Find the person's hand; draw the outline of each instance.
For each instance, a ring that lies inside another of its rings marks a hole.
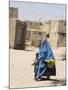
[[[31,64],[31,65],[35,65],[35,62]]]

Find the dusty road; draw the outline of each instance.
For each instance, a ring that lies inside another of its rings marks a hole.
[[[32,67],[31,65],[35,57],[35,52],[34,51],[30,51],[16,50],[10,49],[10,88],[17,88],[32,87],[36,87],[40,86],[38,87],[45,86],[53,86],[64,85],[65,83],[65,61],[56,61],[56,76],[54,77],[52,76],[50,81],[47,80],[46,82],[45,80],[43,81],[36,82],[34,79],[33,65]]]

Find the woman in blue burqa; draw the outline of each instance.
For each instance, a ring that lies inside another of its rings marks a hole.
[[[36,68],[35,66],[35,80],[39,80],[43,78],[45,75],[47,78],[47,80],[50,79],[50,76],[55,76],[56,74],[55,61],[54,63],[55,60],[54,55],[52,51],[51,47],[47,39],[49,36],[50,35],[46,35],[47,38],[44,40],[43,41],[40,46],[39,49],[39,54],[36,56],[38,56]],[[48,67],[50,61],[51,62],[53,63],[50,63],[51,64],[52,64],[50,68],[49,65]]]

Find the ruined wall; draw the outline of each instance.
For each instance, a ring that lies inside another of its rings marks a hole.
[[[57,21],[51,21],[50,24],[50,42],[51,46],[55,48],[56,47],[57,47],[58,36],[57,31],[58,33],[58,28],[59,22]]]
[[[15,43],[16,41],[15,40],[16,30],[19,32],[17,32],[19,36],[16,38],[20,39],[22,35],[21,34],[24,34],[22,33],[20,34],[20,31],[22,31],[23,26],[24,24],[22,23],[26,22],[27,26],[27,30],[26,35],[27,33],[26,38],[26,42],[30,42],[32,44],[30,45],[37,46],[38,46],[40,42],[40,40],[41,42],[44,37],[45,39],[45,35],[48,34],[49,34],[50,38],[49,36],[50,43],[53,48],[65,46],[66,44],[65,45],[66,41],[66,28],[65,21],[63,20],[50,20],[46,22],[42,22],[44,23],[40,22],[27,21],[23,21],[17,20],[18,18],[18,9],[16,8],[10,8],[9,11],[9,44],[10,48],[14,48]]]
[[[17,20],[16,23],[16,30],[15,35],[14,48],[17,49],[25,50],[25,44],[26,34],[27,24],[24,22],[20,20]]]
[[[39,46],[40,43],[45,33],[44,25],[40,22],[27,22],[27,32],[26,39],[30,42],[31,42],[32,47],[33,46],[37,46],[35,47]]]
[[[46,34],[50,34],[50,21],[43,23],[42,27],[41,25],[41,29],[43,32],[44,30]]]
[[[31,22],[27,24],[27,38],[28,36],[27,40],[28,40],[32,43],[33,41],[33,44],[31,45],[37,46],[39,46],[37,45],[41,42],[39,41],[43,41],[41,40],[44,39],[47,33],[48,35],[49,33],[49,39],[50,43],[53,48],[62,47],[66,46],[65,45],[66,39],[65,41],[66,36],[66,32],[65,27],[66,27],[65,22],[64,20],[50,20],[47,22],[41,23],[41,25],[38,21],[37,23],[35,22]]]
[[[66,45],[66,26],[65,21],[61,20],[60,19],[59,23],[58,36],[58,47],[65,47]]]
[[[16,21],[18,18],[18,9],[16,8],[11,8],[13,7],[9,8],[9,47],[12,48],[14,47],[15,34],[16,28]]]
[[[62,20],[53,20],[52,22],[51,20],[50,26],[51,30],[50,28],[50,43],[53,48],[60,47],[66,46],[65,45],[65,41],[66,43],[65,38],[66,38],[65,31],[66,33],[65,27],[66,27],[64,23],[66,21]]]

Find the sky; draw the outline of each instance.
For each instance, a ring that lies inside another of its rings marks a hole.
[[[53,4],[39,3],[28,2],[14,1],[10,1],[10,7],[14,7],[18,8],[18,19],[23,20],[27,20],[40,21],[38,20],[43,21],[44,21],[52,19],[65,19],[65,13],[66,9],[65,11],[66,7],[64,4]]]

